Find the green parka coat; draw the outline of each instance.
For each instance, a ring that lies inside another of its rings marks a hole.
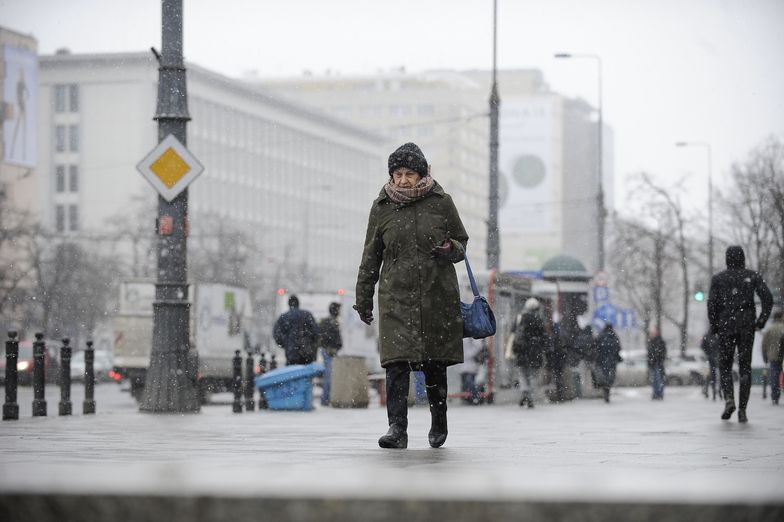
[[[411,203],[399,204],[392,201],[383,188],[371,208],[362,258],[356,288],[356,304],[359,311],[372,311],[375,286],[379,280],[379,348],[382,367],[397,362],[410,362],[441,361],[449,365],[463,362],[462,324],[458,283],[454,264],[463,260],[468,237],[451,197],[445,193],[438,183],[434,183],[433,189],[423,198]],[[449,238],[452,246],[449,256],[433,258],[429,252]]]

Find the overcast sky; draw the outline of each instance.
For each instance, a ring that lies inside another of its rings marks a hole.
[[[623,211],[624,176],[645,169],[666,185],[687,174],[690,192],[703,209],[707,191],[707,164],[703,150],[675,148],[675,140],[707,141],[713,147],[714,183],[721,187],[731,164],[770,133],[784,135],[784,14],[784,0],[498,0],[498,68],[540,68],[554,90],[570,96],[580,95],[595,106],[597,99],[597,67],[592,60],[554,60],[553,52],[595,53],[603,59],[604,120],[615,132],[616,199]],[[219,0],[185,0],[185,59],[232,77],[253,69],[270,76],[299,75],[305,68],[319,74],[328,69],[344,74],[367,73],[403,66],[408,70],[490,68],[492,63],[492,0]],[[0,24],[36,36],[41,55],[66,46],[73,52],[141,51],[160,44],[160,0],[0,0]]]

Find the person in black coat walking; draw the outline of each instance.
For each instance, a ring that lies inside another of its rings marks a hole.
[[[701,343],[701,348],[705,354],[709,364],[708,374],[703,385],[703,394],[705,398],[709,398],[709,387],[712,391],[712,397],[715,402],[717,395],[718,357],[719,351],[719,339],[717,334],[709,330],[703,337]],[[721,398],[721,389],[718,394]]]
[[[286,365],[303,364],[308,364],[316,361],[317,349],[317,341],[319,337],[319,329],[311,313],[299,308],[299,299],[293,294],[288,301],[290,309],[279,317],[273,328],[273,337],[276,343],[285,349]]]
[[[665,374],[664,369],[667,352],[667,347],[658,330],[655,327],[651,329],[647,345],[647,360],[649,369],[651,373],[653,392],[652,400],[662,400],[664,391],[665,381]]]
[[[605,402],[610,402],[610,389],[613,385],[615,380],[617,364],[623,360],[620,355],[621,347],[620,340],[612,325],[613,324],[607,323],[602,330],[596,340],[595,375],[598,386],[602,388]]]
[[[747,423],[746,409],[748,402],[751,384],[751,362],[755,328],[759,330],[763,328],[771,312],[773,302],[771,292],[760,275],[756,272],[745,268],[745,255],[741,246],[729,246],[726,252],[726,261],[727,269],[712,277],[707,307],[711,330],[719,335],[719,364],[721,389],[725,399],[725,409],[720,418],[728,420],[736,408],[734,398],[732,375],[732,367],[735,351],[737,347],[740,384],[739,387],[738,422]],[[759,297],[763,308],[757,318],[754,297],[755,292]]]
[[[534,401],[538,384],[539,372],[544,362],[544,354],[547,338],[544,323],[538,313],[539,303],[536,298],[531,297],[524,303],[524,311],[516,331],[513,346],[513,352],[516,357],[516,364],[520,368],[521,376],[520,386],[522,391],[520,406],[526,405],[530,408],[534,408]]]

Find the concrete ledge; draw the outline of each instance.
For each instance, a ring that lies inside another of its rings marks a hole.
[[[264,498],[196,496],[29,494],[5,494],[0,494],[0,520],[7,522],[49,522],[88,521],[145,522],[156,520],[171,522],[236,522],[245,520],[285,522],[313,522],[352,521],[375,522],[429,522],[439,520],[450,522],[485,521],[572,521],[576,522],[613,521],[701,522],[730,521],[777,522],[784,520],[784,503],[749,504],[729,503],[725,504],[639,503],[520,501],[454,501],[423,499],[372,499]]]

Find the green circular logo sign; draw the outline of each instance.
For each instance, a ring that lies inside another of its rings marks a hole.
[[[531,155],[524,155],[517,158],[514,164],[513,171],[513,179],[518,185],[524,188],[533,188],[541,184],[545,177],[546,173],[546,168],[544,163],[539,157]]]

